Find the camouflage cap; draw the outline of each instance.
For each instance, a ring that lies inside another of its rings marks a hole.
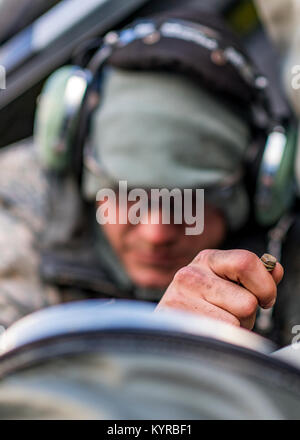
[[[108,181],[103,180],[86,169],[84,173],[84,191],[87,196],[94,197],[99,189],[109,182],[127,181],[128,187],[149,188],[207,188],[228,186],[228,182],[236,180],[241,170],[242,159],[249,141],[249,129],[246,123],[223,104],[193,82],[180,74],[113,70],[108,76],[103,92],[102,103],[93,118],[90,142],[93,157],[101,170],[101,175],[108,177]],[[234,200],[223,201],[228,205],[235,223],[240,224],[248,213],[246,195],[242,187],[235,186]],[[232,207],[237,201],[237,205],[232,213]]]

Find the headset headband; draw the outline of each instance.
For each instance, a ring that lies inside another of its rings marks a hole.
[[[269,128],[270,123],[274,118],[267,94],[268,84],[267,78],[261,74],[249,58],[240,50],[232,44],[227,44],[223,41],[222,34],[216,29],[189,21],[170,18],[161,22],[153,19],[137,20],[131,27],[118,31],[111,31],[103,38],[103,44],[90,61],[87,67],[94,75],[101,70],[104,65],[113,59],[112,65],[118,65],[121,59],[120,67],[144,69],[151,68],[151,63],[154,59],[154,52],[156,56],[154,64],[159,67],[157,59],[160,58],[162,68],[175,63],[173,53],[171,59],[167,59],[166,51],[158,45],[161,39],[167,44],[172,40],[178,40],[184,44],[193,43],[209,61],[216,75],[220,76],[219,83],[224,71],[215,70],[221,68],[230,69],[235,72],[236,78],[247,92],[246,101],[252,100],[255,114],[250,116],[256,126],[263,128]],[[178,51],[177,65],[179,57],[184,57],[183,63],[190,63],[187,68],[194,67],[195,73],[203,76],[205,80],[209,81],[212,90],[218,82],[215,77],[209,80],[206,72],[200,71],[204,63],[199,59],[195,60],[195,56],[188,58],[188,54],[183,54],[184,50]],[[127,61],[123,49],[141,41],[144,47],[144,60],[139,61],[141,53],[135,57],[131,51]],[[224,83],[218,91],[224,91],[230,95],[228,82],[223,79]],[[146,52],[150,45],[149,62],[145,64]],[[240,90],[237,90],[236,95],[240,95]]]
[[[216,55],[216,58],[212,57],[212,61],[216,64],[220,64],[230,63],[244,80],[248,84],[256,90],[261,90],[266,88],[268,84],[267,78],[255,71],[253,66],[240,51],[233,47],[224,47],[222,44],[222,37],[219,31],[213,29],[205,26],[184,20],[173,19],[169,19],[158,25],[154,20],[139,20],[133,27],[117,32],[109,32],[104,39],[104,43],[107,45],[121,48],[139,39],[144,40],[148,44],[153,44],[159,40],[159,36],[166,38],[174,38],[185,41],[194,43]]]

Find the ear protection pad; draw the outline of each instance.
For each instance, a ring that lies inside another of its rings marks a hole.
[[[296,149],[298,136],[297,129],[293,123],[286,130],[282,127],[275,127],[274,131],[268,136],[257,177],[255,203],[255,213],[256,219],[261,225],[266,226],[274,224],[291,207],[295,194],[295,175],[294,168]]]
[[[47,80],[40,96],[35,119],[34,128],[34,138],[41,164],[45,169],[60,173],[64,173],[71,169],[72,157],[76,143],[76,134],[81,106],[88,87],[92,79],[89,71],[80,68],[76,66],[65,66],[53,73]]]

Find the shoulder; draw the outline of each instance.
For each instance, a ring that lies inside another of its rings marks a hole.
[[[37,248],[37,237],[42,231],[46,213],[45,209],[47,184],[38,162],[32,142],[28,140],[0,150],[0,286],[0,324],[6,327],[19,318],[31,312],[49,304],[46,290],[40,281],[38,268],[39,264],[39,254]]]
[[[46,190],[46,186],[37,162],[32,144],[28,143],[22,143],[0,150],[0,247],[1,251],[0,258],[0,278],[12,272],[18,273],[19,270],[28,271],[28,265],[32,266],[32,260],[36,261],[37,255],[35,248],[35,243],[36,235],[42,228],[44,213],[44,198]]]
[[[31,139],[18,143],[0,150],[0,208],[10,212],[15,217],[27,223],[33,231],[39,231],[42,227],[46,212],[47,181],[37,159],[36,150]]]
[[[0,247],[1,251],[0,256],[0,325],[6,328],[20,318],[30,313],[59,301],[58,294],[53,295],[50,288],[42,283],[39,276],[39,266],[40,262],[39,253],[36,246],[36,237],[29,225],[11,212],[0,207]]]

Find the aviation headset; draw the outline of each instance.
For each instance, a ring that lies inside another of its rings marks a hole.
[[[268,79],[261,75],[248,57],[236,43],[213,27],[175,18],[137,20],[130,26],[118,32],[109,32],[86,66],[66,66],[53,73],[47,81],[41,95],[37,110],[35,125],[35,136],[42,164],[48,170],[62,175],[72,173],[80,186],[83,166],[87,166],[96,173],[101,172],[90,154],[86,154],[86,142],[88,138],[90,117],[100,102],[101,86],[106,66],[138,70],[169,70],[192,76],[208,89],[241,111],[244,107],[247,111],[247,119],[253,131],[253,138],[245,157],[247,176],[246,180],[256,219],[262,226],[271,226],[281,218],[284,213],[290,209],[294,196],[294,160],[297,142],[297,130],[293,123],[279,120],[274,114],[268,95]]]

